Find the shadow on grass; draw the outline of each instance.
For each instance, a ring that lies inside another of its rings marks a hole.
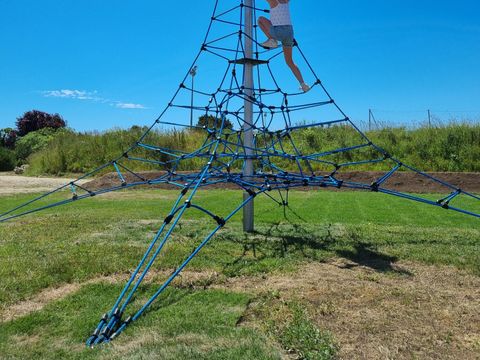
[[[347,264],[342,267],[347,268],[353,268],[358,266],[362,266],[370,268],[378,272],[386,273],[390,272],[398,274],[412,276],[412,273],[404,269],[394,266],[398,259],[397,257],[384,254],[372,249],[370,244],[364,243],[359,243],[354,245],[354,250],[336,250],[337,255],[352,261],[355,264]]]
[[[238,270],[243,266],[248,266],[269,259],[280,259],[291,258],[300,260],[323,261],[333,256],[341,257],[349,260],[352,263],[341,265],[342,268],[349,269],[361,266],[366,267],[378,272],[412,276],[413,274],[394,265],[399,258],[379,252],[374,245],[362,241],[357,233],[351,232],[336,234],[334,228],[330,225],[322,229],[320,233],[314,232],[299,224],[283,224],[277,223],[264,230],[258,230],[254,233],[246,236],[242,239],[231,239],[229,240],[243,245],[243,253],[231,262],[226,264],[225,268],[233,268]]]

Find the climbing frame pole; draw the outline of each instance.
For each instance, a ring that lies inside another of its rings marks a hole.
[[[253,26],[254,22],[253,15],[253,0],[245,0],[244,15],[245,17],[244,22],[245,26],[244,31],[244,47],[246,60],[244,66],[244,81],[243,85],[245,93],[244,110],[244,123],[243,127],[244,137],[244,145],[246,158],[243,173],[244,179],[247,181],[252,178],[254,171],[253,157],[254,153],[253,132],[253,104],[252,100],[254,95],[253,70]],[[243,211],[243,228],[245,232],[254,232],[254,202],[253,200],[244,206]],[[251,195],[244,191],[244,200],[248,199]]]

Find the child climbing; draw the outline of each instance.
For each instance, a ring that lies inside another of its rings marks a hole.
[[[289,0],[267,0],[270,6],[270,20],[262,16],[258,19],[258,23],[261,29],[268,38],[268,40],[259,45],[267,49],[274,49],[278,47],[278,41],[282,43],[285,60],[287,64],[299,82],[302,91],[306,92],[310,90],[310,86],[305,83],[300,70],[293,60],[294,32],[291,19],[289,4]]]

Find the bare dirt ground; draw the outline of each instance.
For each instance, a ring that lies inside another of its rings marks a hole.
[[[310,263],[303,266],[296,272],[290,274],[228,278],[213,272],[185,272],[174,286],[203,289],[210,288],[249,293],[258,295],[276,292],[280,301],[296,299],[306,304],[319,328],[329,330],[340,345],[340,359],[480,359],[480,278],[451,267],[429,266],[411,262],[360,264],[344,259],[336,259],[326,263]],[[63,298],[77,291],[86,284],[102,282],[125,282],[125,274],[94,279],[83,284],[70,284],[54,289],[46,289],[32,299],[15,305],[2,311],[0,318],[6,321],[40,310],[49,302]],[[255,302],[245,312],[241,326],[255,326],[258,320],[254,316]],[[161,272],[148,277],[149,282],[157,282],[169,274]]]
[[[452,189],[430,179],[412,172],[396,172],[383,186],[391,190],[414,193],[451,193]],[[428,173],[428,175],[435,177],[465,191],[476,193],[480,192],[480,173],[463,173],[445,172],[443,173]],[[367,172],[348,172],[340,173],[336,176],[338,180],[361,183],[369,185],[383,176],[386,172],[365,171]],[[121,185],[117,173],[111,173],[86,183],[85,186],[91,190],[98,190]],[[140,175],[148,180],[157,178],[165,174],[164,172],[141,172]],[[215,184],[207,188],[224,188],[239,189],[234,184]],[[140,180],[129,173],[125,177],[127,182],[132,182]],[[154,188],[174,188],[173,186],[165,185],[155,185]],[[312,187],[298,188],[304,190],[309,190],[313,189]]]
[[[0,195],[14,194],[21,193],[26,193],[47,192],[64,185],[73,180],[74,179],[62,178],[29,177],[16,175],[12,173],[0,173]]]
[[[62,178],[32,177],[21,176],[10,173],[0,173],[0,195],[20,193],[47,192],[64,185],[74,179]],[[388,180],[384,187],[392,190],[415,193],[438,193],[451,192],[451,189],[416,174],[408,172],[398,172]],[[429,174],[466,191],[476,193],[480,193],[480,173],[429,173]],[[96,179],[81,181],[79,184],[83,185],[90,190],[98,190],[120,185],[119,179],[117,174],[111,173]],[[350,181],[369,184],[376,180],[386,173],[379,172],[347,172],[339,175],[338,180]],[[145,172],[140,174],[147,179],[154,179],[165,173],[159,172]],[[216,184],[208,188],[225,188],[238,189],[233,184]],[[127,182],[139,181],[133,175],[125,174]],[[173,186],[165,185],[158,185],[153,188],[174,188]],[[300,188],[305,191],[314,188]]]

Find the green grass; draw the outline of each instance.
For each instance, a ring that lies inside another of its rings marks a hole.
[[[265,337],[251,329],[235,326],[249,302],[249,295],[228,293],[220,291],[204,291],[198,292],[170,289],[162,299],[162,306],[155,306],[147,316],[138,321],[134,331],[126,331],[122,336],[122,340],[94,350],[88,349],[83,345],[86,337],[96,325],[96,318],[91,316],[101,308],[120,292],[120,287],[111,285],[89,285],[70,297],[49,305],[41,311],[24,317],[1,326],[0,337],[0,358],[6,355],[11,358],[22,359],[108,359],[131,358],[192,359],[233,359],[237,358],[254,359],[279,359],[278,352],[267,342]],[[153,289],[149,288],[146,294],[151,294]]]
[[[408,259],[435,264],[453,265],[480,274],[479,230],[478,219],[432,207],[382,195],[356,192],[293,192],[290,197],[293,211],[288,211],[286,220],[282,208],[264,199],[257,199],[256,204],[257,235],[246,238],[242,235],[240,214],[212,241],[192,263],[194,270],[213,269],[229,275],[291,270],[297,263],[313,259],[319,261],[335,255],[359,259],[377,254],[379,258]],[[3,280],[0,286],[0,304],[7,305],[26,298],[44,288],[58,284],[86,280],[96,276],[130,271],[138,261],[165,217],[177,193],[172,191],[140,191],[120,194],[116,198],[97,198],[18,219],[0,226],[0,275]],[[162,269],[172,269],[215,224],[193,210],[185,219],[194,224],[180,226],[159,265]],[[225,215],[224,199],[227,195],[235,204],[240,202],[241,194],[233,191],[205,191],[199,193],[197,203],[205,205],[215,213]],[[27,195],[2,198],[0,210],[25,200]]]
[[[480,276],[480,228],[478,219],[449,211],[378,194],[355,192],[291,192],[290,199],[291,209],[284,214],[283,209],[264,198],[257,198],[255,205],[257,233],[245,237],[241,231],[241,216],[236,216],[191,263],[188,269],[217,271],[224,277],[269,273],[285,273],[296,269],[299,264],[311,261],[324,261],[333,257],[343,257],[382,272],[396,271],[391,266],[396,260],[412,260],[430,264],[455,266]],[[0,358],[66,358],[118,358],[119,354],[128,358],[147,358],[153,354],[163,354],[162,358],[255,359],[279,358],[279,348],[292,348],[307,359],[316,359],[315,346],[325,343],[325,349],[334,349],[334,341],[310,323],[303,310],[292,310],[293,320],[282,325],[273,342],[265,340],[270,332],[235,326],[252,296],[227,292],[172,289],[161,302],[114,346],[95,352],[86,351],[82,344],[102,313],[108,309],[119,291],[119,286],[97,284],[82,287],[81,291],[22,318],[0,325]],[[0,310],[36,294],[43,289],[67,283],[80,282],[106,275],[129,272],[135,266],[167,214],[178,192],[168,191],[140,190],[92,199],[22,218],[0,225]],[[172,270],[214,226],[214,222],[199,212],[191,210],[165,250],[165,256],[158,259],[157,269]],[[242,200],[240,192],[212,190],[199,192],[195,202],[222,216]],[[0,197],[0,212],[28,199],[31,195]],[[479,205],[467,201],[464,205],[475,211],[480,212]],[[228,209],[224,206],[226,198],[230,199]],[[138,344],[143,335],[146,340]]]
[[[459,122],[437,127],[423,127],[416,129],[392,128],[367,132],[367,136],[376,144],[407,164],[428,171],[480,171],[480,125]],[[135,126],[127,130],[114,129],[101,133],[78,133],[70,130],[59,132],[46,146],[40,147],[27,159],[30,166],[28,173],[32,175],[40,175],[44,174],[57,175],[68,173],[86,173],[116,158],[137,141],[146,129]],[[334,126],[327,128],[308,128],[293,133],[297,149],[304,154],[317,153],[343,147],[364,143],[364,139],[351,127]],[[151,131],[144,142],[166,148],[192,151],[201,147],[206,135],[203,132],[188,130],[184,131]],[[322,159],[340,163],[376,158],[380,155],[371,149],[343,153],[326,157]],[[177,170],[191,170],[205,165],[202,159],[183,160]],[[389,162],[356,166],[354,170],[390,170],[392,166]],[[144,162],[126,161],[126,166],[133,170],[155,170],[156,166]],[[166,161],[168,156],[155,154],[138,148],[133,155],[140,157]],[[296,169],[296,163],[286,160],[278,160],[277,164],[288,169]],[[294,153],[293,149],[284,141],[285,150]],[[111,167],[104,171],[114,171]],[[232,166],[241,166],[240,162]],[[257,140],[262,142],[261,135]],[[36,138],[42,137],[31,135]]]

